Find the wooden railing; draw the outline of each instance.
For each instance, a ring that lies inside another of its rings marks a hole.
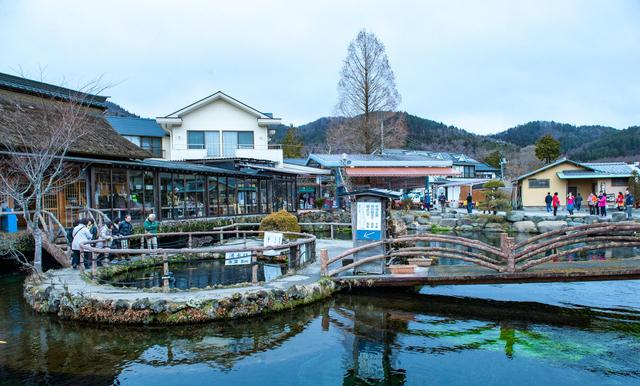
[[[479,241],[451,235],[421,234],[384,240],[350,249],[332,258],[322,259],[321,274],[332,277],[374,261],[384,259],[387,265],[397,258],[422,256],[427,257],[440,257],[464,261],[502,273],[514,273],[528,270],[533,267],[571,255],[600,250],[620,248],[640,248],[640,224],[633,222],[622,222],[618,223],[598,223],[565,228],[537,235],[524,242],[517,244],[506,233],[500,234],[500,248]],[[329,270],[330,266],[347,258],[353,259],[355,254],[384,245],[386,253],[355,260],[351,263]],[[422,243],[427,245],[417,245]]]

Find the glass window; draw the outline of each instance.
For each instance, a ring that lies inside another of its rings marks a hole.
[[[207,150],[207,156],[213,157],[220,156],[220,131],[206,131],[204,141],[205,139],[205,147]]]
[[[611,186],[620,187],[625,187],[628,185],[629,179],[627,178],[612,178],[611,181]]]
[[[169,173],[160,173],[160,190],[161,214],[163,219],[173,219],[172,202],[173,188],[172,175]]]
[[[111,210],[112,206],[111,199],[111,169],[95,168],[95,185],[94,202],[96,206],[95,208],[100,210],[104,213],[111,218]]]
[[[549,179],[528,179],[529,188],[533,189],[536,188],[549,188],[550,184]]]
[[[140,137],[140,147],[145,150],[149,151],[153,157],[162,158],[162,139],[158,137]]]
[[[129,204],[128,213],[130,214],[133,221],[142,221],[144,214],[143,210],[144,200],[144,171],[129,171]]]
[[[185,202],[184,179],[184,175],[180,174],[175,174],[173,181],[173,193],[172,197],[173,201],[173,219],[180,219],[185,217]]]
[[[202,131],[188,131],[187,133],[187,137],[188,149],[204,149],[205,147],[204,136],[204,132]]]
[[[218,190],[219,204],[221,210],[220,213],[222,215],[228,215],[228,210],[227,187],[227,177],[218,177],[218,184],[219,192]]]
[[[186,209],[188,217],[204,217],[204,180],[202,176],[194,175],[186,175],[186,183],[185,187],[186,199]]]
[[[127,213],[128,203],[127,175],[125,170],[114,169],[112,170],[113,202],[113,212],[114,218],[117,217],[123,219],[125,214]]]
[[[260,213],[268,213],[268,184],[267,180],[259,180],[259,184],[260,210],[259,208]]]
[[[208,193],[209,207],[209,211],[208,216],[215,216],[220,215],[218,204],[218,181],[217,177],[213,176],[208,176]]]
[[[239,131],[238,134],[238,148],[241,149],[253,149],[254,147],[254,135],[253,131]]]
[[[139,136],[122,136],[126,139],[129,140],[129,141],[137,146],[140,146],[141,144],[141,140]]]
[[[252,214],[257,213],[258,202],[257,201],[257,185],[255,180],[249,179],[251,180],[237,180],[241,181],[238,185],[238,206],[239,210],[238,214]]]
[[[233,131],[224,131],[223,134],[223,156],[235,156],[235,151],[238,147],[238,137],[237,132]]]
[[[227,177],[227,191],[228,211],[227,215],[234,215],[238,213],[237,202],[237,192],[236,194],[237,180],[233,177]]]
[[[155,213],[155,184],[154,173],[150,171],[144,171],[144,214],[145,218],[151,213]]]

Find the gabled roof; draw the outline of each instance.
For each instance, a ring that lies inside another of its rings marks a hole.
[[[120,135],[135,136],[158,137],[163,137],[168,135],[154,119],[145,118],[129,117],[107,116],[106,118],[109,123]]]
[[[161,118],[177,118],[187,114],[190,112],[217,100],[223,100],[255,116],[260,119],[272,120],[279,120],[279,118],[274,118],[271,114],[262,112],[220,91],[214,93],[174,112]]]
[[[42,82],[3,73],[0,73],[0,88],[31,95],[50,98],[58,100],[80,102],[84,105],[105,109],[107,97],[85,93],[79,91]]]
[[[370,155],[364,154],[321,154],[313,153],[308,156],[306,164],[309,165],[314,162],[323,167],[332,168],[345,166],[356,167],[450,167],[452,164],[450,160],[439,160],[419,155],[399,154],[374,154]]]
[[[566,162],[591,170],[592,169],[578,162],[570,160],[571,159],[565,158],[561,158],[551,163],[533,171],[526,174],[520,176],[516,178],[516,181],[529,177],[538,173]]]
[[[476,172],[500,172],[500,169],[489,165],[484,163],[479,163],[475,165],[475,168]]]

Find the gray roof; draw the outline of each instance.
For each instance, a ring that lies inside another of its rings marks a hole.
[[[623,162],[611,162],[607,163],[581,163],[586,167],[590,168],[596,171],[604,173],[620,175],[631,175],[634,169],[634,167],[630,165]]]
[[[293,164],[302,166],[306,166],[307,160],[306,158],[284,158],[284,163]]]
[[[106,118],[111,126],[121,135],[134,136],[159,137],[163,137],[169,135],[157,123],[155,119],[130,117],[107,116]]]
[[[106,101],[108,97],[84,93],[79,91],[42,82],[3,73],[0,73],[0,88],[11,90],[42,97],[47,97],[67,101],[81,102],[82,104],[101,108],[106,108]]]
[[[587,170],[572,170],[562,171],[557,174],[561,178],[607,178],[628,177],[632,174],[634,167],[623,162],[580,163],[566,158],[562,158],[524,175],[517,177],[516,180],[520,180],[529,177],[549,168],[568,162],[578,166],[584,167]]]
[[[311,153],[307,160],[307,165],[315,161],[321,166],[330,168],[342,166],[344,161],[348,166],[359,167],[397,167],[402,166],[425,167],[450,167],[452,164],[450,160],[433,159],[422,155],[395,153],[375,154],[371,155],[363,154],[345,154],[346,158],[341,154],[321,154]]]
[[[392,149],[386,149],[384,153],[395,154],[420,155],[426,157],[438,160],[447,160],[451,161],[455,165],[466,165],[479,164],[480,162],[462,153],[444,152],[440,151],[420,150]]]
[[[489,165],[484,163],[479,163],[475,165],[475,168],[476,172],[500,172],[500,169]]]

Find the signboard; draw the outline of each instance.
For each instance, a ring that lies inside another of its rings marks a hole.
[[[251,264],[251,251],[242,251],[238,252],[225,252],[225,264],[226,266]]]
[[[264,264],[263,267],[265,282],[268,282],[273,280],[281,276],[282,276],[282,270],[280,265],[274,264]]]
[[[356,223],[356,240],[381,240],[382,236],[382,202],[357,202],[356,215],[357,220]]]
[[[264,236],[263,246],[274,246],[281,245],[283,241],[283,234],[278,232],[266,232],[265,231]]]

